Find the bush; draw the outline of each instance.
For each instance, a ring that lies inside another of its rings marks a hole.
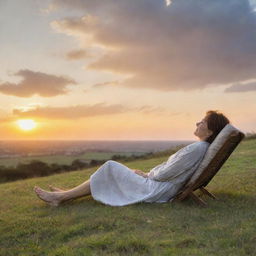
[[[84,161],[85,160],[76,159],[74,161],[73,159],[71,166],[75,169],[81,169],[85,168],[89,166],[88,162]]]
[[[102,164],[106,162],[106,160],[98,160],[92,159],[94,160],[91,160],[89,165],[92,166],[94,166]]]
[[[256,139],[256,132],[252,131],[253,132],[249,132],[245,133],[245,139],[244,137],[245,140]]]

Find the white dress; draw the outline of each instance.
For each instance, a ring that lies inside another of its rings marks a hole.
[[[150,170],[146,178],[135,173],[128,167],[118,162],[111,160],[107,161],[97,169],[95,173],[91,175],[90,180],[91,194],[94,199],[107,205],[116,206],[122,206],[142,202],[146,202],[150,203],[154,202],[161,203],[166,202],[173,198],[186,181],[190,178],[201,162],[210,144],[204,141],[198,141],[187,146],[181,149],[169,157],[167,161],[156,166]]]

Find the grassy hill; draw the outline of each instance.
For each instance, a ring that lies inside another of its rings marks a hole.
[[[33,192],[34,184],[46,189],[48,183],[64,188],[70,188],[79,184],[88,178],[98,167],[94,168],[44,177],[0,184],[0,255],[8,256],[21,255],[73,256],[86,255],[137,255],[221,255],[256,255],[256,140],[254,139],[240,142],[241,143],[209,185],[208,189],[218,197],[219,201],[207,198],[208,208],[201,208],[190,201],[179,203],[150,204],[144,203],[122,207],[110,207],[95,201],[90,197],[81,198],[65,204],[57,208],[52,207],[39,200]],[[124,163],[129,167],[146,171],[158,164],[167,160],[168,156]]]

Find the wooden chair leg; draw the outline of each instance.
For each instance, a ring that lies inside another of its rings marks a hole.
[[[200,188],[200,189],[203,194],[205,194],[214,199],[218,199],[217,198],[203,187]]]
[[[192,192],[188,195],[195,201],[195,202],[201,206],[206,207],[207,206],[206,202],[205,202],[197,196]]]

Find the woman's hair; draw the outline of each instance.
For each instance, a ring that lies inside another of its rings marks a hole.
[[[205,141],[212,143],[219,133],[226,125],[226,124],[230,123],[229,119],[227,117],[217,110],[210,110],[206,112],[206,114],[205,118],[207,122],[208,129],[212,131],[213,133],[212,135],[208,137]]]

